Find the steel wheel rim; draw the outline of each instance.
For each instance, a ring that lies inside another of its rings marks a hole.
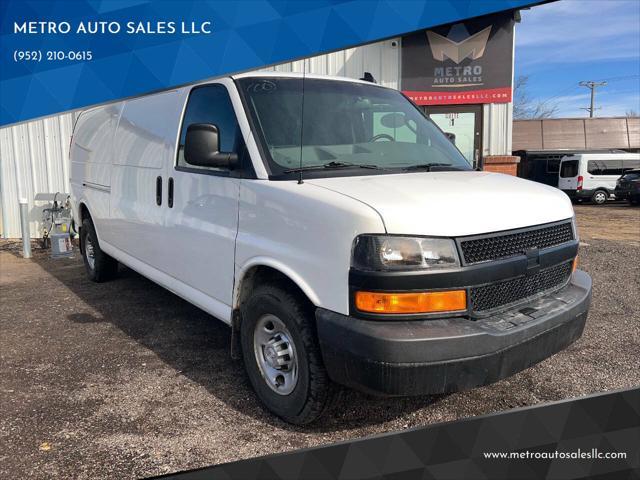
[[[85,256],[88,264],[91,270],[95,270],[95,251],[94,246],[89,236],[87,236],[85,240],[85,244],[84,248],[85,252]]]
[[[600,192],[598,193],[596,193],[595,198],[596,203],[601,204],[605,202],[606,201],[606,197],[604,193]]]
[[[262,378],[272,391],[280,395],[288,395],[294,390],[298,380],[298,364],[296,352],[292,337],[284,322],[272,314],[265,314],[256,323],[253,336],[254,342],[254,353]]]

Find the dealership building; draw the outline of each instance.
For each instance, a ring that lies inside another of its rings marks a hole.
[[[361,79],[368,71],[379,84],[401,90],[417,104],[455,143],[471,166],[515,175],[518,158],[512,156],[512,94],[514,51],[514,29],[520,14],[516,9],[469,19],[461,18],[458,22],[412,33],[382,41],[270,67],[263,70],[287,72],[303,72]],[[21,236],[18,200],[24,197],[29,203],[32,236],[39,237],[42,206],[33,200],[37,193],[69,192],[68,147],[76,113],[69,113],[0,129],[0,198],[2,210],[1,233],[2,238],[16,238]]]

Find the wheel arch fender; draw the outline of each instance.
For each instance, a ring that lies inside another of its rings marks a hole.
[[[240,327],[242,320],[241,307],[255,284],[268,278],[277,281],[286,281],[293,285],[314,306],[319,305],[319,298],[311,286],[293,269],[281,262],[269,257],[258,256],[249,260],[237,271],[233,287],[233,299],[231,325],[231,357],[237,360],[241,359],[240,334]]]
[[[82,197],[84,198],[78,200],[77,205],[77,212],[74,212],[74,215],[78,214],[78,222],[77,220],[78,231],[79,235],[81,232],[82,224],[86,218],[90,219],[93,224],[94,229],[98,242],[101,242],[101,235],[95,220],[93,218],[92,209],[86,197]],[[82,237],[82,235],[79,236]]]
[[[78,202],[77,211],[76,213],[78,217],[78,224],[82,226],[82,222],[87,218],[91,218],[91,214],[89,208],[88,208],[86,200],[82,199],[84,200],[82,200]]]
[[[80,251],[81,254],[84,255],[84,244],[82,232],[83,224],[84,220],[88,218],[91,219],[91,214],[85,199],[82,199],[77,202],[73,213],[77,231],[78,233],[78,239]]]
[[[272,258],[268,257],[258,256],[250,259],[237,271],[233,294],[233,309],[239,309],[246,293],[246,288],[255,280],[255,274],[259,271],[270,271],[285,278],[296,286],[300,291],[314,305],[318,305],[320,301],[318,296],[314,290],[305,279],[294,270],[285,264]]]

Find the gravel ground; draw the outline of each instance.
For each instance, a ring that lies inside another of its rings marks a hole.
[[[20,259],[18,245],[5,242],[0,245],[0,478],[130,478],[160,474],[317,445],[598,392],[640,385],[640,209],[615,204],[602,207],[576,206],[582,242],[579,265],[594,278],[593,305],[583,337],[566,350],[532,368],[494,385],[446,396],[393,399],[376,398],[346,391],[334,414],[318,425],[297,429],[278,420],[262,409],[248,385],[241,365],[228,357],[229,329],[201,311],[126,268],[117,280],[100,286],[87,281],[80,258],[51,260],[42,251],[32,260]]]

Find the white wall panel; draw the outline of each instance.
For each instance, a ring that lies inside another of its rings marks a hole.
[[[0,205],[2,212],[1,237],[6,238],[17,238],[21,237],[19,210],[19,198],[26,198],[29,204],[29,213],[31,233],[32,237],[41,237],[40,225],[43,204],[34,202],[35,193],[69,192],[69,178],[68,149],[75,114],[70,113],[0,129]]]
[[[496,104],[487,104],[483,105],[483,155],[511,155],[512,133],[512,103],[498,103]]]

